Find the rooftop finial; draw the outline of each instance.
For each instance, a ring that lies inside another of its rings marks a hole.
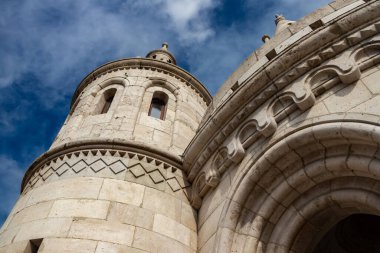
[[[275,20],[276,28],[275,35],[279,34],[279,33],[287,28],[292,25],[296,21],[286,20],[284,16],[278,14],[274,16],[276,17]]]
[[[276,14],[275,17],[275,24],[277,25],[280,21],[285,20],[285,17],[281,14]]]
[[[269,41],[270,40],[270,36],[266,34],[262,36],[262,41],[265,43]]]
[[[167,42],[163,42],[162,47],[163,50],[168,50],[169,45],[168,44]]]
[[[175,57],[173,55],[168,49],[169,48],[169,44],[167,42],[163,42],[161,48],[151,51],[147,54],[146,58],[150,58],[152,59],[161,61],[173,64],[175,65],[176,63]]]

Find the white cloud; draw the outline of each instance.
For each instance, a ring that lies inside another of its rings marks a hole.
[[[106,61],[139,55],[144,57],[147,52],[160,46],[163,41],[168,41],[177,59],[183,62],[189,67],[189,71],[202,81],[212,92],[216,91],[225,80],[247,56],[262,44],[261,37],[265,33],[272,34],[274,30],[274,15],[278,12],[290,18],[299,18],[318,7],[327,4],[329,0],[263,0],[247,0],[244,8],[249,14],[248,18],[224,27],[214,27],[212,21],[213,11],[224,3],[219,0],[117,0],[113,1],[69,0],[8,0],[0,2],[1,13],[0,18],[0,88],[8,87],[25,75],[35,76],[38,82],[24,82],[16,88],[23,89],[27,87],[45,102],[45,106],[54,110],[58,100],[68,100],[77,84],[87,73]],[[22,174],[19,163],[0,154],[0,211],[5,212],[12,206],[18,195]],[[14,131],[14,122],[25,115],[16,107],[12,114],[0,109],[0,132]],[[0,99],[9,99],[7,93],[0,93]],[[33,155],[42,152],[42,147],[37,151],[33,151]]]
[[[153,12],[167,18],[167,22],[162,24],[173,28],[180,37],[181,41],[185,43],[193,40],[202,41],[214,34],[214,32],[209,22],[209,14],[218,4],[218,0],[139,0],[141,1],[136,1],[135,6],[142,8],[151,10]],[[149,18],[149,14],[145,17]]]
[[[192,45],[200,42],[213,35],[213,31],[209,24],[209,13],[216,5],[216,0],[153,0],[129,1],[125,0],[108,4],[95,4],[89,0],[74,1],[54,0],[32,1],[25,1],[3,2],[0,7],[5,10],[0,19],[0,56],[0,88],[8,86],[28,74],[35,76],[40,83],[32,85],[39,85],[38,96],[51,98],[46,101],[46,106],[53,105],[55,101],[64,99],[72,94],[74,88],[87,73],[104,62],[126,57],[145,56],[148,51],[158,48],[163,41],[169,41],[173,48],[179,49],[186,45]]]

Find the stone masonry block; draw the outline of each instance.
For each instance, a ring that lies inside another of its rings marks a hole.
[[[25,240],[27,241],[24,241],[13,243],[9,245],[4,247],[0,247],[0,253],[23,253],[27,252],[26,249],[28,249],[29,245],[29,240]]]
[[[361,81],[360,81],[355,84],[352,84],[341,90],[332,95],[324,100],[324,104],[325,104],[330,113],[345,112],[354,107],[370,99],[372,96],[371,94]]]
[[[19,241],[33,239],[37,238],[56,237],[65,237],[69,230],[72,222],[72,218],[49,218],[47,219],[37,220],[26,223],[22,225],[14,240],[15,241]]]
[[[139,206],[142,202],[144,194],[144,186],[129,182],[119,180],[109,179],[105,179],[101,190],[99,194],[99,199],[115,201],[123,203],[130,204],[137,206]]]
[[[153,231],[164,235],[183,243],[184,244],[188,246],[190,246],[191,236],[191,230],[179,223],[165,216],[160,214],[156,214],[154,218]]]
[[[166,193],[150,188],[146,188],[145,191],[144,199],[142,207],[150,210],[156,213],[164,215],[174,220],[179,222],[181,218],[181,201],[170,195]]]
[[[158,253],[164,252],[167,253],[177,253],[181,252],[192,253],[196,252],[190,249],[190,248],[179,242],[166,236],[147,230],[139,228],[136,228],[136,231],[133,244],[133,248],[138,248],[146,251]]]
[[[90,218],[105,219],[107,215],[109,206],[109,201],[94,200],[90,200],[80,199],[81,200],[73,199],[66,200],[59,200],[55,201],[51,210],[49,217],[83,217]]]
[[[16,226],[23,223],[30,222],[30,221],[42,219],[48,217],[48,215],[50,211],[53,204],[53,201],[47,201],[49,202],[44,202],[33,205],[26,208],[22,210],[16,214],[15,215],[11,222],[11,226]]]
[[[377,71],[367,76],[362,79],[363,82],[370,91],[374,94],[379,94],[380,92],[380,86],[379,82],[380,78],[380,70],[378,69],[376,69]]]
[[[75,220],[72,225],[68,236],[73,238],[84,239],[96,240],[108,242],[121,244],[125,245],[130,246],[132,243],[134,232],[135,227],[133,226],[117,223],[119,222],[113,222],[102,220],[84,219],[86,220]]]
[[[103,242],[99,242],[96,248],[96,249],[95,253],[120,253],[124,252],[129,253],[145,253],[148,251],[145,251],[138,249],[130,247],[123,245],[111,243]]]
[[[182,203],[181,222],[184,225],[194,231],[197,231],[197,223],[196,225],[197,217],[197,213],[190,205],[183,202]]]
[[[128,224],[138,227],[141,227],[147,229],[152,230],[154,213],[152,211],[131,205],[124,204],[120,203],[112,202],[110,208],[109,213],[106,220]]]
[[[60,253],[94,253],[97,246],[97,241],[79,239],[57,238],[44,238],[39,250],[38,253],[56,253],[58,249]]]
[[[82,177],[80,178],[73,178],[62,180],[57,181],[47,184],[45,184],[40,187],[36,188],[31,191],[31,196],[27,203],[28,206],[39,202],[57,199],[62,198],[77,198],[96,199],[99,191],[102,185],[103,179],[97,178]]]

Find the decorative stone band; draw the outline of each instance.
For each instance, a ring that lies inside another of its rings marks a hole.
[[[281,136],[281,134],[276,133],[278,124],[284,119],[293,113],[301,113],[313,106],[316,100],[323,94],[339,84],[352,85],[361,78],[361,72],[376,65],[380,62],[380,35],[377,35],[351,48],[334,58],[325,62],[315,69],[295,80],[262,104],[257,110],[249,114],[249,108],[254,107],[257,102],[257,98],[253,98],[250,103],[237,113],[237,115],[249,115],[246,120],[242,122],[236,121],[231,123],[234,127],[233,132],[224,138],[214,154],[209,160],[209,165],[202,168],[203,171],[197,174],[191,174],[197,172],[192,170],[189,175],[190,180],[195,175],[192,185],[192,190],[193,196],[192,203],[195,208],[199,208],[201,204],[201,200],[207,193],[211,189],[217,186],[224,172],[230,168],[235,167],[245,156],[246,150],[260,140],[267,139],[270,141],[272,135]]]
[[[71,177],[92,177],[113,178],[137,183],[163,191],[175,194],[183,194],[189,199],[189,184],[186,179],[178,160],[168,161],[168,159],[159,159],[157,155],[153,156],[146,150],[142,150],[135,146],[129,146],[122,143],[81,142],[76,145],[72,143],[68,145],[53,150],[46,153],[35,162],[28,170],[24,178],[22,186],[22,192],[25,193],[33,188],[45,183]]]
[[[185,152],[184,169],[188,174],[188,178],[192,183],[203,166],[233,132],[245,121],[255,119],[252,123],[263,136],[268,137],[276,131],[276,125],[273,119],[273,113],[276,109],[276,101],[288,96],[300,110],[305,110],[313,106],[316,97],[332,87],[330,83],[321,84],[324,75],[326,76],[333,71],[342,83],[348,84],[360,78],[360,71],[372,66],[377,62],[363,52],[371,49],[374,53],[380,50],[378,37],[372,37],[380,32],[380,22],[378,21],[380,13],[380,1],[370,1],[369,3],[363,4],[356,11],[355,15],[346,16],[326,26],[321,27],[304,37],[302,42],[291,44],[280,54],[264,64],[248,77],[244,79],[243,83],[237,85],[229,96],[212,114],[201,127]],[[322,46],[321,37],[325,38]],[[222,106],[228,102],[228,106]]]
[[[71,105],[72,107],[74,105],[76,100],[87,85],[104,74],[119,70],[138,69],[143,69],[155,71],[162,72],[175,77],[180,81],[185,83],[197,92],[203,99],[208,106],[211,102],[212,98],[210,94],[203,84],[199,81],[193,76],[189,73],[181,68],[175,65],[152,59],[140,58],[129,58],[127,59],[123,59],[107,63],[94,70],[83,79],[77,88],[72,98]]]

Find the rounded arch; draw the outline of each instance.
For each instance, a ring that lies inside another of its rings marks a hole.
[[[178,101],[182,101],[181,96],[180,87],[170,82],[165,79],[161,78],[154,78],[149,81],[144,83],[145,90],[151,89],[153,87],[157,87],[161,88],[174,95],[176,103]]]
[[[108,79],[107,79],[100,83],[99,85],[95,86],[93,90],[91,91],[94,93],[96,93],[102,90],[107,88],[108,86],[113,85],[121,85],[124,89],[129,83],[129,82],[127,78],[123,77],[113,77]]]
[[[98,93],[102,91],[102,90],[106,91],[108,87],[112,85],[117,87],[119,89],[120,86],[123,89],[127,86],[129,82],[126,78],[122,77],[114,77],[107,79],[102,82],[98,84],[92,85],[88,92],[82,91],[82,92],[76,99],[71,108],[70,111],[69,115],[73,114],[76,108],[81,101],[82,99],[82,94],[86,93],[91,95],[85,97],[89,97],[88,98],[84,100],[88,100],[90,96],[91,97],[90,101],[85,101],[92,104],[94,99],[97,103],[99,99]]]
[[[241,168],[230,189],[219,223],[214,252],[310,252],[326,232],[340,220],[352,214],[361,213],[380,215],[380,161],[378,147],[380,140],[380,127],[368,123],[346,122],[332,122],[307,127],[291,134],[276,142],[261,153],[242,161]],[[324,226],[317,226],[321,219],[326,221]],[[336,219],[326,219],[332,216]]]
[[[357,48],[350,54],[350,58],[354,60],[358,65],[366,64],[366,62],[370,60],[374,60],[373,62],[368,62],[369,68],[377,62],[373,59],[378,59],[380,56],[380,42],[379,40],[375,40],[365,43],[364,43]]]
[[[123,84],[117,83],[111,81],[106,83],[107,84],[102,88],[96,93],[94,93],[92,116],[93,115],[105,114],[110,111],[114,111],[118,104],[124,92],[124,82]]]

